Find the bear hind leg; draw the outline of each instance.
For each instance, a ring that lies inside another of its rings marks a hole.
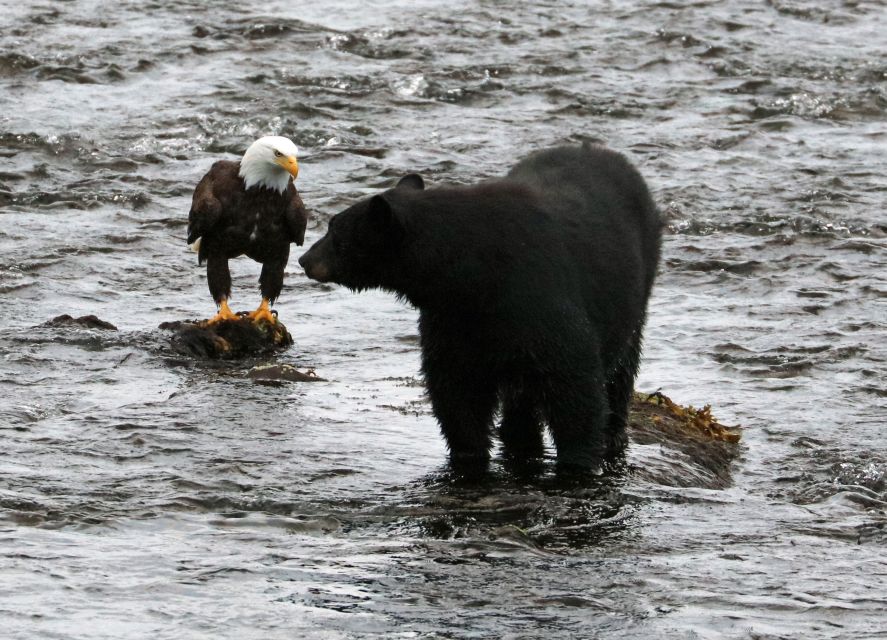
[[[503,452],[506,457],[516,461],[540,458],[544,455],[544,447],[541,420],[537,406],[537,400],[531,392],[523,385],[517,385],[513,387],[506,387],[503,392],[502,420],[499,433],[503,446]]]
[[[558,465],[569,468],[599,469],[607,455],[608,403],[601,377],[589,372],[584,373],[574,370],[564,375],[552,378],[546,385],[543,400],[543,408],[557,452]]]
[[[623,355],[606,385],[609,408],[607,442],[607,455],[611,457],[619,455],[626,447],[628,443],[626,430],[629,414],[629,410],[634,388],[634,382],[638,370],[641,346],[641,330],[637,329]]]
[[[496,402],[495,389],[476,385],[450,385],[445,389],[434,383],[428,383],[428,389],[434,413],[439,423],[450,453],[450,458],[454,465],[485,465],[490,457],[491,440],[490,433]]]
[[[462,471],[485,469],[490,457],[492,422],[497,403],[498,380],[492,374],[483,356],[484,350],[477,340],[469,340],[465,326],[453,325],[451,318],[422,311],[419,318],[420,341],[422,349],[422,367],[427,393],[449,450],[451,463]]]

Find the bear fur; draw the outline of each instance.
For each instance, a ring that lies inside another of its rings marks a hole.
[[[501,407],[500,436],[506,458],[521,460],[543,456],[543,423],[549,426],[559,463],[593,469],[625,448],[627,414],[639,362],[647,302],[658,266],[662,222],[642,177],[622,155],[602,147],[587,145],[540,150],[521,161],[504,177],[469,186],[447,186],[425,190],[422,178],[411,173],[394,188],[356,203],[330,220],[327,234],[298,260],[310,278],[344,285],[356,291],[377,287],[394,293],[418,308],[423,373],[428,394],[454,463],[483,464],[489,459],[494,416]]]

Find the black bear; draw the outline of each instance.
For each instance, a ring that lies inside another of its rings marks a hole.
[[[361,201],[330,219],[327,233],[298,260],[312,280],[343,284],[353,290],[381,288],[404,298],[418,309],[424,383],[454,463],[482,464],[488,461],[494,415],[501,403],[500,435],[506,458],[525,459],[543,455],[543,423],[548,423],[560,463],[593,469],[625,447],[628,408],[639,363],[647,303],[659,261],[662,222],[642,177],[622,155],[599,146],[586,144],[538,151],[518,163],[505,177],[469,186],[449,186],[425,190],[421,176],[408,174],[394,188]]]

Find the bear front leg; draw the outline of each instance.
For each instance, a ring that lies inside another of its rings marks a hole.
[[[490,457],[492,420],[497,403],[497,385],[490,371],[486,370],[477,352],[464,337],[455,332],[445,323],[438,324],[423,313],[420,317],[420,331],[422,347],[422,367],[427,392],[449,450],[452,464],[467,469],[485,468]]]
[[[485,466],[490,456],[491,441],[490,432],[496,401],[496,387],[478,376],[472,375],[472,371],[459,366],[453,366],[445,361],[430,362],[426,360],[424,367],[426,388],[432,405],[433,412],[439,423],[454,465]]]

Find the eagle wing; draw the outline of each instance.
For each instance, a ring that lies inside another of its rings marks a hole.
[[[187,241],[190,245],[211,231],[220,220],[224,211],[229,207],[232,199],[243,193],[243,186],[238,174],[239,170],[239,163],[230,161],[216,161],[196,186],[192,199],[192,203],[188,220]]]
[[[308,217],[308,215],[301,198],[293,183],[291,181],[287,189],[290,196],[289,203],[285,215],[285,220],[287,229],[290,235],[290,240],[300,246],[303,244]]]

